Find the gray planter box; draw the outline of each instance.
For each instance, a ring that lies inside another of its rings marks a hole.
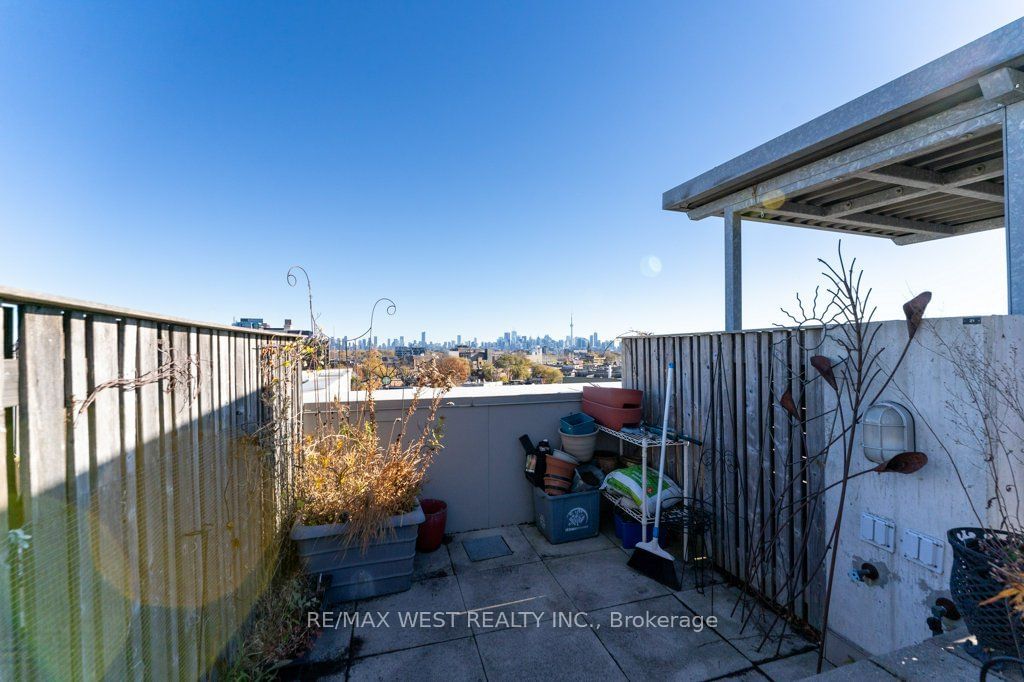
[[[311,526],[297,524],[291,529],[290,537],[296,544],[302,567],[307,574],[330,576],[331,582],[325,598],[327,604],[366,598],[407,590],[411,585],[418,527],[426,518],[417,500],[417,507],[409,513],[391,517],[390,529],[380,541],[373,543],[363,553],[358,543],[350,544],[346,524]]]

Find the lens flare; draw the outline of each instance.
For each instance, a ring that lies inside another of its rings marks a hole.
[[[641,261],[641,270],[644,276],[649,277],[657,277],[662,272],[662,262],[656,255],[646,255]]]
[[[770,210],[777,209],[781,207],[785,202],[786,198],[785,193],[779,190],[772,190],[767,192],[761,200],[761,205]]]

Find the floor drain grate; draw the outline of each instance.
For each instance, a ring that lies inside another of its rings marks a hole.
[[[501,535],[495,535],[465,540],[463,546],[469,556],[470,560],[476,562],[503,556],[511,555],[512,553],[504,539]]]

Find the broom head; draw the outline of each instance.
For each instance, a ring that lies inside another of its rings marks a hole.
[[[666,586],[675,591],[681,590],[681,584],[676,571],[673,557],[659,546],[656,536],[649,541],[637,543],[634,552],[628,562],[628,566]]]

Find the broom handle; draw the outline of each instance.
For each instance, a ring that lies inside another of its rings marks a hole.
[[[641,542],[647,543],[647,522],[648,498],[646,490],[647,486],[647,467],[648,463],[647,454],[647,441],[645,437],[642,445],[641,480],[642,517],[641,526]]]
[[[684,441],[682,446],[683,452],[683,498],[682,503],[684,506],[688,504],[689,490],[689,451],[690,443]],[[683,549],[682,560],[685,562],[687,558],[688,546],[688,539],[689,523],[687,519],[683,526]]]
[[[654,520],[653,539],[657,543],[659,536],[660,518],[662,498],[661,491],[663,481],[666,452],[667,433],[668,429],[672,389],[671,391],[674,369],[674,362],[669,362],[666,383],[666,393],[664,413],[661,437],[661,442],[659,468],[656,492],[656,504]]]

